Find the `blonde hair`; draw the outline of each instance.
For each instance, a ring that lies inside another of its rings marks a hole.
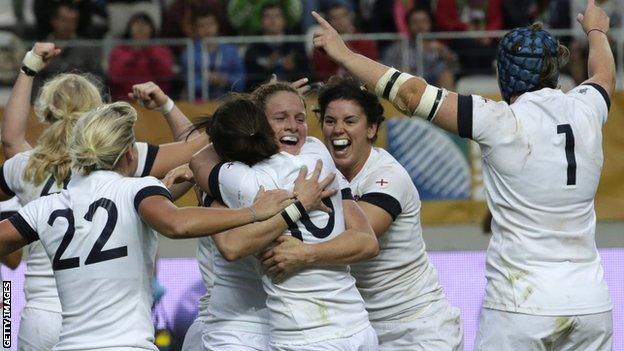
[[[35,113],[41,122],[50,124],[39,138],[37,145],[32,152],[24,172],[24,178],[38,185],[45,181],[50,173],[55,178],[57,185],[61,186],[70,173],[71,167],[71,160],[68,154],[68,148],[73,128],[77,120],[81,118],[84,114],[103,103],[98,83],[90,76],[72,73],[58,75],[44,84],[35,103]]]
[[[74,130],[69,152],[73,163],[73,167],[81,173],[87,175],[96,170],[113,170],[124,152],[134,145],[135,138],[133,128],[137,118],[137,112],[131,105],[125,102],[117,102],[98,107],[87,114],[76,123]]]

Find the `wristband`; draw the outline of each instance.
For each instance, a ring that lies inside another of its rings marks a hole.
[[[283,210],[282,210],[281,214],[284,219],[289,226],[295,223],[300,220],[303,215],[305,214],[305,210],[300,201],[298,199],[295,203],[291,204]],[[300,210],[303,209],[303,212]]]
[[[38,73],[45,65],[45,64],[42,57],[30,50],[26,54],[22,62],[23,66],[36,73]],[[25,70],[24,73],[29,74]]]
[[[252,218],[251,223],[255,223],[257,220],[257,215],[255,209],[254,210],[253,206],[252,206],[248,207],[248,208],[252,215]]]
[[[27,75],[27,76],[34,77],[37,73],[37,72],[32,70],[26,66],[24,65],[20,68],[21,72]]]
[[[172,99],[170,98],[168,98],[167,102],[161,106],[154,109],[164,115],[165,115],[169,114],[172,110],[174,106],[174,103]]]
[[[592,31],[597,31],[603,33],[604,35],[608,35],[607,34],[606,32],[602,30],[597,28],[595,28],[588,30],[586,33],[587,37]]]

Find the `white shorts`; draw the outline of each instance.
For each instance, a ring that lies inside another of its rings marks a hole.
[[[533,351],[548,350],[579,350],[608,351],[612,350],[612,339],[613,329],[612,312],[573,316],[542,316],[508,312],[490,309],[482,308],[475,345],[475,350],[491,350],[502,351],[509,350],[518,351],[529,350]]]
[[[367,327],[367,328],[349,337],[329,340],[303,345],[284,345],[271,343],[269,350],[272,351],[375,351],[379,350],[377,335],[371,325]]]
[[[268,335],[231,330],[227,331],[222,328],[215,328],[208,323],[197,318],[188,329],[183,342],[182,351],[211,351],[215,350],[234,351],[238,350],[245,351],[266,351],[268,348]]]
[[[205,349],[202,340],[202,335],[204,331],[205,325],[202,320],[196,319],[191,325],[186,332],[181,351],[204,351]]]
[[[440,300],[431,304],[422,314],[408,320],[404,320],[383,322],[375,322],[371,323],[376,330],[379,340],[379,350],[384,351],[458,351],[463,350],[463,332],[459,309],[450,306],[446,300]]]
[[[62,322],[62,317],[61,313],[38,309],[30,307],[26,307],[21,311],[20,325],[18,335],[18,351],[50,351],[59,340],[60,333]]]

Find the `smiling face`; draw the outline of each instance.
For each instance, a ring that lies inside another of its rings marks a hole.
[[[274,132],[280,148],[280,151],[284,151],[294,155],[298,154],[305,141],[308,132],[308,128],[306,120],[306,109],[300,96],[292,92],[286,91],[278,91],[266,100],[265,111],[268,121]]]
[[[363,166],[369,156],[373,141],[377,131],[378,124],[368,124],[367,117],[361,106],[354,101],[350,100],[339,99],[330,102],[327,106],[323,119],[322,127],[324,139],[327,146],[338,169],[349,179],[356,175]]]

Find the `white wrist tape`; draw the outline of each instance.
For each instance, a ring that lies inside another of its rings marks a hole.
[[[31,50],[26,53],[26,54],[22,62],[22,64],[31,70],[35,72],[39,72],[45,65],[42,57],[36,54]]]
[[[381,77],[376,84],[375,89],[375,93],[379,96],[387,99],[392,102],[395,100],[401,85],[414,76],[406,73],[403,73],[393,68],[389,68]]]
[[[302,217],[302,213],[299,210],[297,206],[293,203],[284,209],[285,212],[291,220],[293,222],[297,222]]]
[[[427,85],[424,92],[421,97],[419,104],[414,112],[414,116],[420,117],[429,120],[427,121],[432,121],[436,115],[444,100],[448,94],[446,90],[431,85]]]
[[[170,98],[168,98],[167,102],[161,106],[154,109],[157,111],[165,115],[169,114],[172,110],[174,106],[174,103],[172,99]]]

